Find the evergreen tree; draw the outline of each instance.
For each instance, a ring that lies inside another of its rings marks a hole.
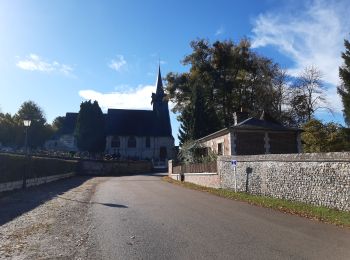
[[[182,111],[182,112],[177,118],[180,123],[179,134],[178,136],[181,147],[186,141],[195,139],[194,138],[193,125],[193,116],[192,108],[193,107],[189,106],[187,108]]]
[[[345,121],[348,126],[350,126],[350,44],[349,40],[344,39],[344,42],[345,50],[342,54],[342,57],[344,61],[344,63],[339,69],[339,75],[341,79],[342,83],[338,88],[338,93],[340,94],[344,108],[343,112]]]
[[[17,146],[21,147],[24,143],[24,132],[23,119],[31,119],[31,124],[28,130],[28,143],[29,147],[35,148],[43,146],[46,140],[48,140],[52,136],[52,132],[51,125],[47,124],[44,112],[35,102],[31,101],[25,101],[21,106],[17,113],[13,116],[16,123],[16,138],[15,142]]]
[[[89,101],[81,103],[79,112],[75,131],[75,135],[77,139],[77,145],[79,149],[83,151],[87,151],[93,153],[103,152],[105,149],[106,140],[105,129],[105,123],[104,116],[99,106],[97,100],[92,103],[90,99]]]

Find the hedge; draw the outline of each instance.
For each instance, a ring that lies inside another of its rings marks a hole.
[[[77,161],[66,160],[49,158],[39,157],[26,157],[22,155],[4,154],[0,154],[0,183],[22,180],[25,172],[27,179],[67,173],[77,171],[78,163]]]

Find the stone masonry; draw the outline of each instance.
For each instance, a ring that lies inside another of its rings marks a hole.
[[[267,155],[243,156],[223,156],[218,158],[218,173],[220,177],[220,188],[233,189],[235,188],[234,168],[230,162],[237,159],[236,178],[237,191],[246,192],[259,195],[264,195],[272,197],[302,202],[350,211],[350,153],[321,153],[319,154],[289,154]]]
[[[35,178],[31,178],[26,180],[26,187],[36,186],[39,185],[55,181],[61,179],[68,178],[73,176],[76,174],[73,172],[68,173],[55,175],[53,175]],[[0,183],[0,192],[9,191],[22,188],[23,183],[23,179],[18,181],[8,182],[4,183]]]

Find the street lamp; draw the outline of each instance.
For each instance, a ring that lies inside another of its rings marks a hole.
[[[24,118],[23,123],[25,127],[25,150],[27,156],[28,154],[28,129],[31,124],[31,120],[29,119],[25,119]]]
[[[25,149],[26,161],[26,166],[24,170],[23,177],[23,188],[26,188],[26,173],[28,165],[28,128],[29,128],[31,124],[31,120],[29,119],[25,119],[24,118],[23,123],[25,127]]]

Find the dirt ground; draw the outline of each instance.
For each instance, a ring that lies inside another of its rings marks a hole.
[[[10,192],[0,198],[0,259],[84,259],[88,258],[88,246],[87,241],[92,227],[88,210],[89,206],[92,202],[90,200],[98,183],[103,182],[105,178],[74,177],[69,179],[59,181],[21,191]]]

